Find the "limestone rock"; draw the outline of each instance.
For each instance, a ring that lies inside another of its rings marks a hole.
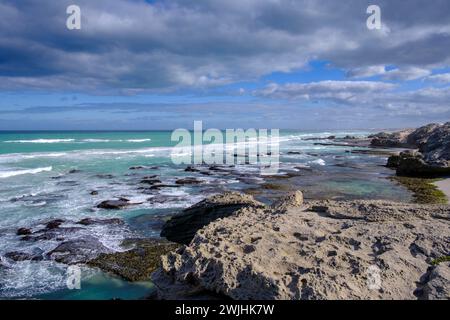
[[[223,194],[210,197],[182,211],[181,213],[174,216],[164,225],[160,236],[167,238],[170,241],[183,244],[188,244],[192,239],[197,231],[211,222],[217,219],[229,216],[238,210],[245,207],[260,207],[264,205],[253,199],[253,197],[235,192],[229,192]]]

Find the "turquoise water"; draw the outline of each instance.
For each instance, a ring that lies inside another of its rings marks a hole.
[[[171,159],[172,147],[176,144],[170,140],[171,132],[167,131],[147,132],[4,132],[0,134],[0,298],[83,299],[134,299],[147,296],[152,290],[151,282],[132,284],[94,270],[83,276],[82,290],[75,291],[67,289],[64,282],[67,266],[50,260],[14,262],[4,256],[9,252],[17,251],[45,255],[63,241],[93,237],[110,250],[115,251],[123,250],[120,245],[123,239],[141,237],[158,237],[162,225],[170,216],[210,195],[227,190],[240,190],[257,187],[262,183],[274,181],[259,175],[258,165],[236,165],[230,173],[213,172],[208,175],[184,171],[187,165],[175,165]],[[313,137],[356,135],[364,136],[368,132],[315,132],[283,131],[280,140],[280,174],[288,172],[302,172],[300,176],[281,182],[305,191],[306,198],[362,199],[369,198],[409,200],[409,193],[385,178],[393,173],[381,166],[387,161],[384,157],[347,153],[352,147],[322,146],[314,143],[328,140],[306,140]],[[15,232],[22,227],[40,231],[50,219],[63,219],[69,227],[80,226],[75,223],[86,217],[100,219],[113,217],[123,219],[126,224],[117,226],[103,225],[86,226],[64,234],[62,239],[53,239],[34,241],[21,241]],[[173,185],[179,177],[195,177],[203,182],[198,185],[184,185],[176,188],[168,187],[152,190],[146,189],[140,180],[154,175],[166,185]],[[95,208],[100,201],[124,197],[137,204],[122,210],[104,210]],[[262,199],[269,199],[277,192],[267,191]],[[129,170],[134,166],[141,166],[140,170]],[[300,154],[288,154],[293,150]]]

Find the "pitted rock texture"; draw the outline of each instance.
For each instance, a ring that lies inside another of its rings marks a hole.
[[[382,201],[315,201],[303,204],[298,194],[287,197],[292,200],[286,205],[261,208],[251,207],[240,209],[231,216],[216,220],[197,232],[190,245],[162,257],[162,267],[151,276],[158,289],[158,297],[164,299],[174,299],[190,297],[197,292],[224,296],[234,299],[449,299],[449,262],[443,262],[436,266],[431,265],[433,260],[449,254],[450,244],[450,206],[404,204]]]

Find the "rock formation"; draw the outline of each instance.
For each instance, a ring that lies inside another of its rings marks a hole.
[[[450,175],[450,121],[442,125],[436,124],[430,124],[414,130],[407,130],[391,133],[381,133],[371,136],[372,140],[370,145],[380,147],[396,147],[417,149],[419,152],[406,152],[396,155],[390,157],[387,165],[390,167],[397,168],[397,174],[403,176],[432,177],[446,175]]]
[[[164,225],[160,236],[167,238],[170,241],[185,244],[189,244],[197,231],[211,222],[219,218],[227,217],[239,209],[246,207],[262,207],[262,204],[254,200],[251,196],[245,195],[235,192],[229,192],[219,195],[210,197],[182,211],[181,213],[174,216]]]
[[[216,220],[197,232],[189,245],[162,257],[162,266],[151,276],[158,289],[158,297],[164,299],[193,298],[196,292],[209,292],[211,297],[218,295],[236,299],[450,299],[449,262],[441,257],[449,256],[450,240],[450,206],[404,204],[382,201],[314,201],[302,204],[302,194],[297,192],[269,207],[249,206],[239,209],[230,216]]]

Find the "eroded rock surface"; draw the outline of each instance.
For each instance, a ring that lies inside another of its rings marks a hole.
[[[188,244],[192,239],[197,231],[209,223],[219,218],[227,217],[243,207],[261,207],[265,205],[253,199],[253,197],[235,192],[228,192],[220,195],[210,197],[182,211],[181,213],[174,216],[164,225],[160,236],[167,238],[170,241],[183,244]]]
[[[381,147],[402,147],[417,149],[419,152],[406,152],[390,157],[387,166],[397,168],[397,174],[403,176],[420,176],[429,177],[446,175],[450,174],[450,122],[443,124],[430,124],[414,130],[410,129],[392,133],[380,133],[372,136],[371,146]]]
[[[443,262],[436,266],[432,266],[433,259],[448,255],[450,246],[450,206],[441,205],[411,205],[382,201],[315,201],[304,204],[299,193],[287,196],[285,206],[279,202],[271,207],[250,206],[242,208],[230,216],[216,220],[197,232],[189,245],[162,257],[162,266],[151,276],[158,289],[158,298],[187,298],[190,292],[207,292],[237,299],[449,299],[449,262]]]

